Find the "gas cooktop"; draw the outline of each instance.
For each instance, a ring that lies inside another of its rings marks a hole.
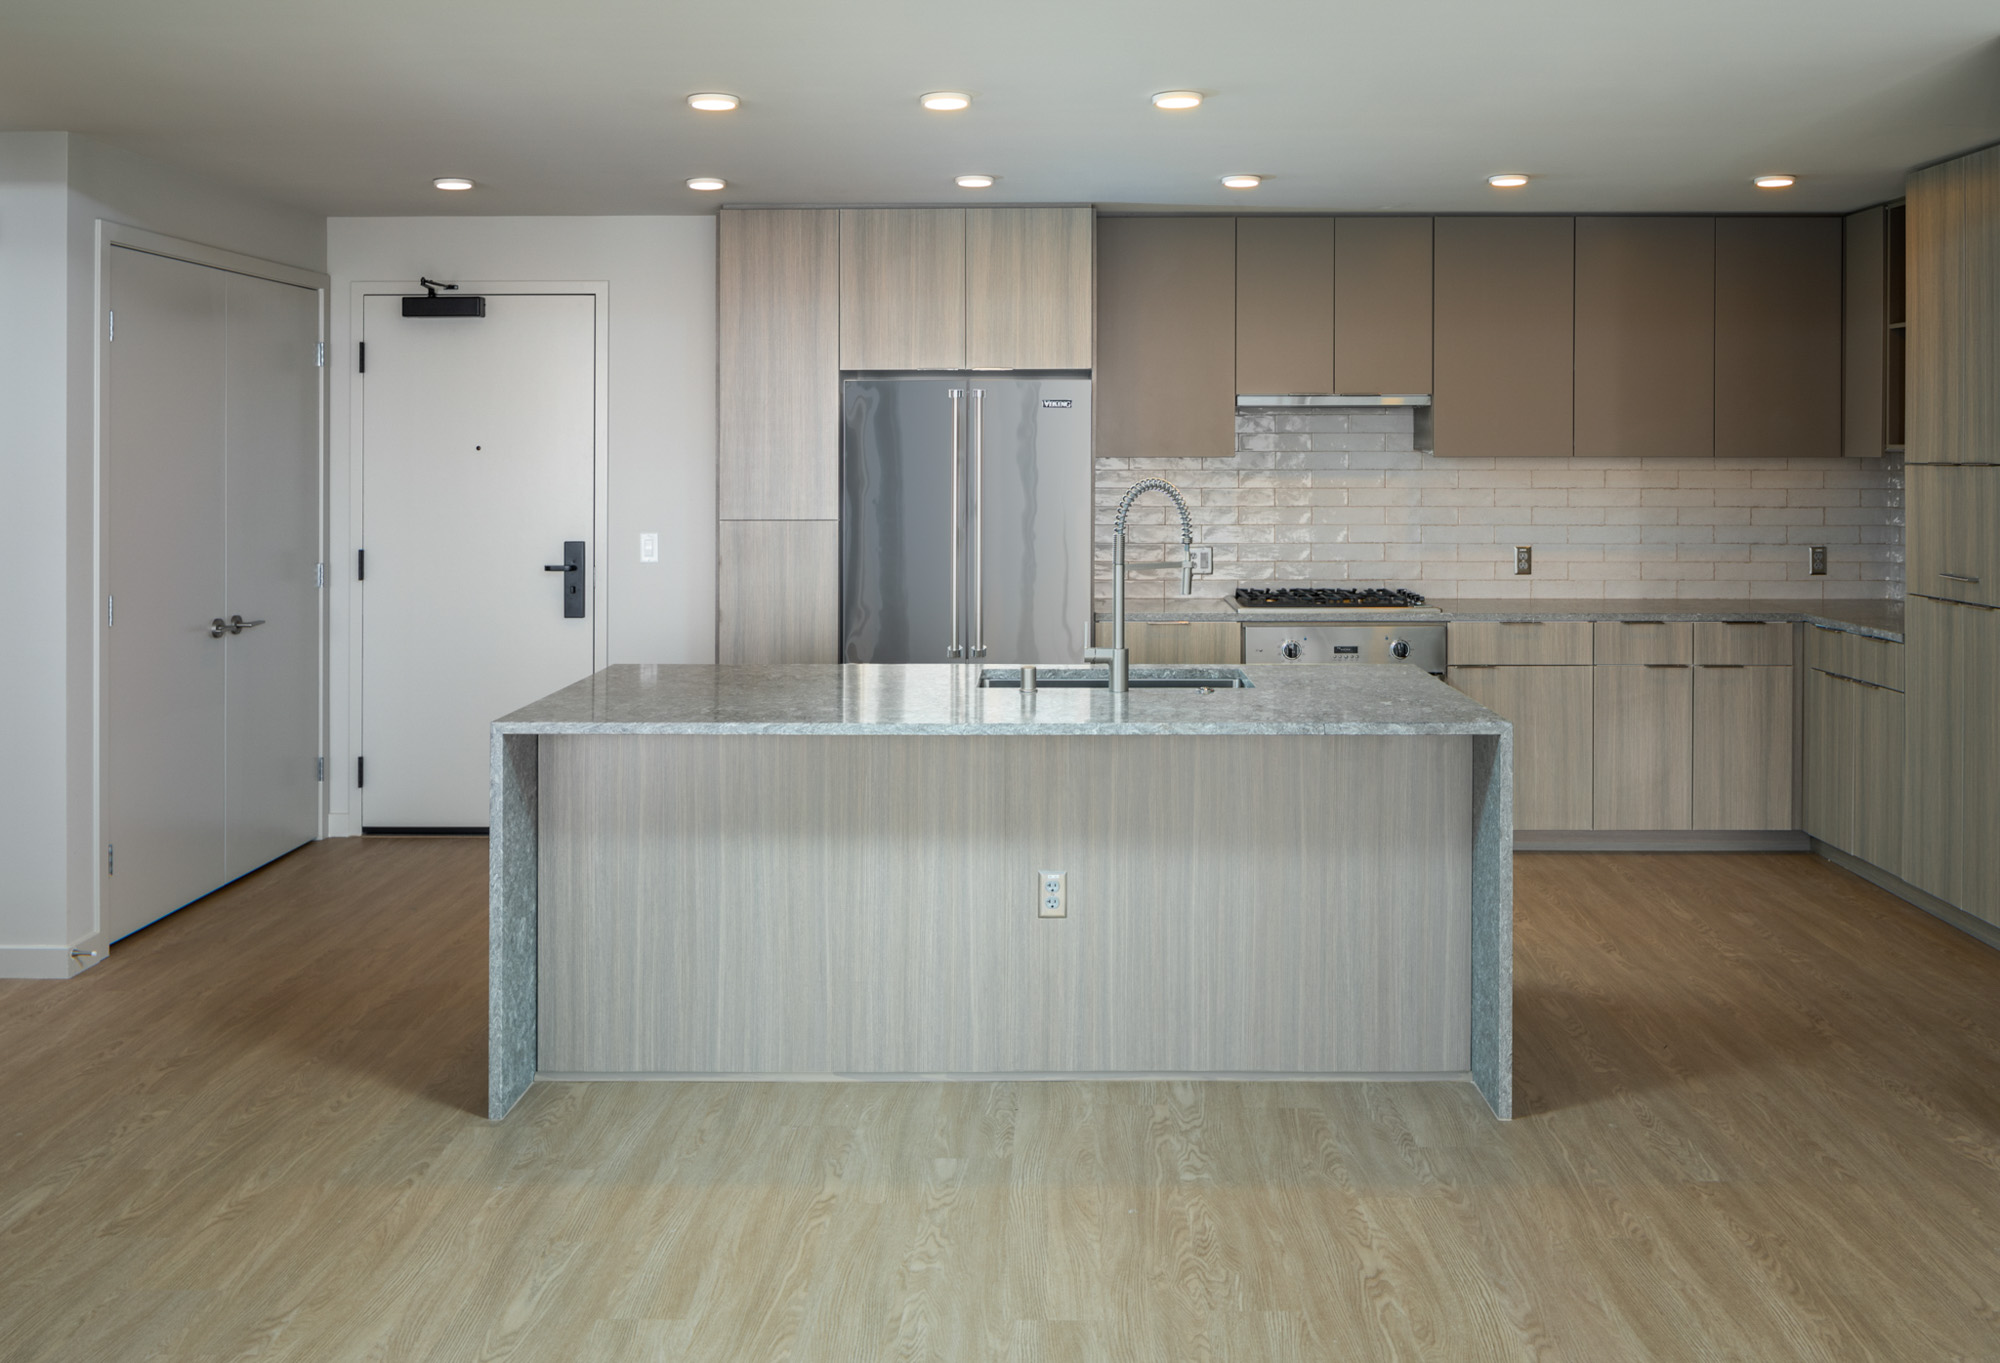
[[[1360,589],[1303,587],[1262,589],[1239,587],[1233,596],[1238,609],[1371,609],[1424,607],[1426,601],[1421,595],[1405,590],[1381,588]]]

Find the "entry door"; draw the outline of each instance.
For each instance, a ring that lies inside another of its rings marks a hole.
[[[318,835],[319,611],[314,575],[319,556],[319,294],[313,290],[115,247],[107,263],[113,330],[107,367],[104,498],[106,571],[103,925],[110,939],[121,938]],[[218,633],[213,622],[233,617],[260,623]]]
[[[593,672],[597,567],[594,553],[595,297],[590,295],[491,295],[481,318],[403,318],[399,296],[369,296],[364,307],[363,593],[363,705],[359,779],[364,831],[483,830],[489,822],[489,723]],[[565,617],[563,563],[565,542],[585,543],[584,614]]]

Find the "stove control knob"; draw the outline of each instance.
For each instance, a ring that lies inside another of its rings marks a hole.
[[[1299,658],[1302,650],[1299,642],[1292,640],[1286,640],[1280,647],[1280,652],[1283,657],[1290,660],[1295,660]]]
[[[1390,651],[1393,656],[1399,659],[1407,659],[1410,652],[1410,646],[1406,641],[1396,640],[1390,644]]]

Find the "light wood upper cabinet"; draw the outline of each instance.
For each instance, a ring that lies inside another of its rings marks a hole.
[[[1714,452],[1715,327],[1715,222],[1701,217],[1581,217],[1576,220],[1575,454],[1582,456],[1707,456]]]
[[[1696,666],[1694,673],[1692,827],[1710,830],[1776,830],[1793,828],[1793,669],[1789,666],[1751,666],[1725,664]]]
[[[1419,394],[1432,392],[1433,220],[1427,217],[1344,217],[1335,219],[1334,289],[1334,391],[1343,394]]]
[[[840,370],[890,370],[961,369],[966,366],[966,212],[962,209],[840,209]]]
[[[839,362],[839,210],[724,210],[718,219],[718,505],[722,519],[834,518],[838,513],[840,415]]]
[[[1830,217],[1744,217],[1716,219],[1715,454],[1724,457],[1833,457],[1842,454],[1842,286],[1844,267],[1841,219]]]
[[[1917,171],[1909,178],[1907,199],[1908,353],[1906,461],[1910,463],[1985,463],[2000,460],[2000,146]]]
[[[1226,457],[1235,450],[1235,219],[1226,217],[1130,217],[1099,219],[1097,227],[1098,334],[1095,373],[1095,449],[1099,456],[1127,458],[1171,456]]]
[[[1931,597],[1992,606],[2000,604],[2000,465],[1912,465],[1905,469],[1905,494],[1907,550],[1906,573],[1908,591]]]
[[[1323,217],[1243,217],[1236,223],[1236,392],[1246,394],[1327,394],[1335,392],[1335,219]]]
[[[1092,357],[1092,209],[1085,207],[971,209],[965,211],[965,364],[972,368],[1023,369],[1089,369]]]
[[[1523,456],[1571,454],[1574,442],[1574,220],[1566,217],[1444,217],[1435,221],[1435,324],[1434,433],[1439,456]]]

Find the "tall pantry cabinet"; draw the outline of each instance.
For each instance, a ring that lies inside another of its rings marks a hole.
[[[839,644],[841,386],[843,370],[1085,369],[1092,353],[1090,277],[1093,217],[1088,207],[976,209],[725,209],[718,222],[718,411],[717,662],[728,664],[836,661]]]
[[[2000,925],[2000,146],[1919,171],[1910,178],[1907,201],[1909,378],[1906,397],[1907,695],[1903,877],[1970,914]]]

